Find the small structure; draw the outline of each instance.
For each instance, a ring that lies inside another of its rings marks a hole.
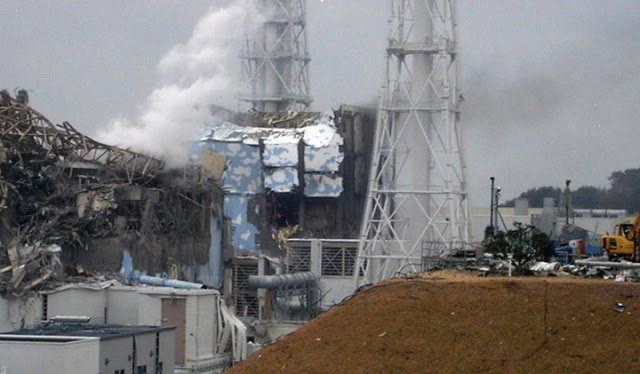
[[[227,311],[219,292],[215,290],[178,289],[169,287],[134,287],[113,285],[108,287],[94,287],[74,283],[44,294],[46,309],[49,315],[84,314],[109,323],[137,325],[175,326],[175,364],[177,369],[201,372],[215,372],[231,365],[232,361],[239,361],[246,357],[244,325]]]
[[[28,304],[20,304],[19,299],[9,300],[0,299],[0,313],[11,317],[9,322],[0,325],[4,330],[38,329],[38,321],[50,321],[54,316],[71,315],[87,316],[90,321],[82,325],[88,329],[98,329],[102,326],[147,326],[162,327],[173,326],[172,335],[172,350],[171,371],[175,367],[176,372],[189,372],[210,373],[219,372],[233,363],[246,358],[246,329],[242,323],[228,311],[218,291],[207,289],[180,289],[168,287],[123,286],[111,281],[92,284],[67,284],[52,291],[43,291]],[[85,345],[91,343],[76,339],[63,343]],[[58,342],[57,346],[63,351],[71,348]],[[107,374],[115,371],[111,366]],[[50,372],[48,371],[26,371],[30,372]],[[148,366],[147,373],[153,372]],[[58,372],[74,372],[62,370]]]
[[[33,329],[23,329],[7,334],[0,334],[0,364],[2,372],[15,373],[65,373],[69,374],[98,373],[165,373],[172,372],[174,365],[174,327],[105,325],[86,324],[89,318],[66,317],[52,319]]]

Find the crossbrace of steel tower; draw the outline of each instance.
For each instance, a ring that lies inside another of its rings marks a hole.
[[[240,101],[249,102],[256,111],[276,112],[290,110],[301,111],[306,110],[312,101],[310,94],[308,67],[310,59],[307,49],[306,22],[306,0],[248,0],[252,11],[248,18],[242,55],[242,67],[243,85],[239,97]]]
[[[390,32],[386,52],[386,73],[378,113],[367,198],[354,277],[355,285],[371,283],[390,278],[399,273],[420,271],[426,258],[447,256],[467,249],[470,241],[466,173],[462,133],[459,124],[459,106],[462,99],[458,86],[455,0],[391,0]]]

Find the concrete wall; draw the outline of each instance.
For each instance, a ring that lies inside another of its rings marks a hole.
[[[0,298],[0,332],[8,332],[14,330],[10,310],[10,301],[4,298]]]
[[[101,373],[112,373],[117,370],[125,369],[126,374],[131,372],[132,362],[129,358],[134,356],[133,342],[135,338],[135,367],[146,366],[146,373],[155,373],[156,347],[156,332],[149,332],[133,336],[119,337],[100,341],[100,357]],[[160,331],[160,351],[159,360],[162,364],[163,372],[171,372],[174,366],[173,361],[174,357],[173,344],[173,331]]]
[[[354,283],[352,278],[340,277],[332,277],[322,276],[319,281],[319,292],[323,297],[320,303],[323,309],[339,303],[346,297],[352,294],[354,290]]]
[[[160,333],[160,361],[163,362],[163,373],[171,373],[171,369],[175,366],[174,360],[175,354],[175,330],[168,330]],[[148,371],[148,373],[152,373],[154,371]]]
[[[5,369],[7,374],[59,373],[72,374],[100,373],[99,356],[99,340],[95,338],[77,338],[69,342],[62,342],[38,336],[30,341],[0,341],[0,370]],[[20,336],[21,339],[28,336]]]
[[[95,238],[91,240],[87,251],[78,251],[77,262],[87,269],[96,269],[101,270],[116,271],[120,268],[122,256],[122,251],[125,247],[120,237],[106,237],[104,238]]]
[[[144,325],[158,326],[162,324],[162,306],[161,308],[162,298],[158,295],[151,293],[144,292],[138,294],[138,307],[137,324]],[[165,296],[169,298],[169,295]]]
[[[338,228],[342,230],[340,238],[357,238],[359,234],[359,228],[364,208],[373,140],[375,129],[376,111],[371,109],[342,105],[336,113],[337,123],[344,138],[344,145],[343,178],[344,190],[338,203],[343,215],[335,217],[343,225],[338,224]]]
[[[250,220],[249,213],[250,202],[255,195],[263,193],[261,176],[262,168],[260,157],[259,147],[242,143],[234,143],[209,141],[193,144],[192,157],[197,160],[203,147],[206,147],[217,153],[224,155],[227,160],[227,165],[221,185],[225,191],[224,206],[225,215],[230,218],[234,226],[232,237],[232,243],[237,252],[241,255],[248,251],[257,251],[255,238],[259,231],[255,223]]]
[[[598,217],[582,216],[568,219],[570,223],[596,233],[601,234],[605,232],[612,232],[616,224],[626,219],[623,217],[619,218],[613,217]],[[472,234],[472,241],[476,243],[481,242],[484,237],[484,231],[490,220],[490,213],[489,208],[474,208],[471,216]],[[514,208],[500,208],[500,214],[506,225],[507,229],[514,229],[513,222],[520,222],[528,224],[532,224],[532,216],[542,217],[543,213],[543,209],[539,208],[528,208],[529,215],[516,215]],[[545,229],[545,233],[549,234],[555,230],[555,234],[558,234],[565,223],[565,218],[552,215],[548,218],[554,222],[549,222],[549,232]],[[498,226],[503,229],[502,220],[498,216]],[[547,208],[552,210],[554,208]]]
[[[615,228],[616,224],[624,220],[625,219],[607,218],[584,217],[575,218],[575,225],[579,226],[587,230],[595,232],[601,234],[606,232],[613,233]],[[562,219],[562,224],[564,224],[564,219]],[[571,218],[569,222],[574,222]]]
[[[0,332],[10,332],[22,328],[24,323],[24,327],[32,327],[40,323],[42,316],[42,300],[40,296],[36,296],[26,300],[16,299],[5,299],[0,297]]]
[[[100,289],[78,288],[67,288],[54,291],[48,294],[48,313],[47,318],[64,315],[83,316],[91,317],[91,324],[105,323],[107,312],[107,291]]]
[[[214,295],[195,295],[187,298],[186,313],[186,337],[187,341],[186,346],[186,360],[200,360],[213,357],[214,349],[216,343],[215,338],[217,334],[216,318],[217,312],[217,301]]]
[[[217,312],[219,293],[213,290],[196,290],[186,291],[156,288],[142,289],[138,301],[138,324],[147,325],[161,325],[162,305],[162,299],[174,297],[186,298],[185,353],[186,367],[190,361],[200,361],[209,359],[215,356],[217,331]]]
[[[209,260],[207,264],[201,265],[183,265],[180,269],[181,274],[185,274],[188,279],[193,279],[197,282],[207,285],[210,288],[219,289],[222,285],[223,260],[222,257],[222,221],[212,214],[210,218],[210,229],[211,241],[209,249]]]
[[[107,319],[106,323],[110,324],[133,325],[138,325],[138,294],[136,290],[130,287],[112,287],[107,290]]]

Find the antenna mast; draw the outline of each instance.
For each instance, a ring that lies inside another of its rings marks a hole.
[[[243,51],[241,56],[243,84],[239,97],[240,101],[250,103],[255,111],[274,112],[291,110],[302,111],[307,110],[312,100],[309,91],[308,67],[310,59],[307,49],[306,22],[306,0],[251,0],[253,12],[246,27]]]
[[[467,249],[470,242],[466,172],[459,106],[463,99],[458,87],[458,64],[455,10],[455,0],[391,0],[390,26],[386,58],[386,74],[378,113],[367,200],[363,221],[354,280],[357,285],[377,282],[403,272],[421,271],[424,258],[447,256]]]

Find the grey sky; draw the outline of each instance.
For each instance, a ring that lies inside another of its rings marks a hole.
[[[607,186],[609,172],[640,166],[640,131],[636,130],[638,116],[636,107],[640,101],[640,42],[640,2],[619,0],[614,2],[578,0],[544,1],[458,0],[462,86],[465,99],[463,112],[473,205],[487,205],[488,177],[494,175],[503,188],[505,198],[509,198],[529,187],[547,185],[562,186],[565,179],[572,179],[575,187],[586,185]],[[11,90],[17,87],[30,89],[33,107],[55,122],[68,121],[89,135],[116,117],[134,118],[148,96],[159,84],[158,63],[172,47],[189,39],[194,26],[210,7],[225,6],[229,1],[202,1],[180,2],[141,0],[117,1],[43,1],[32,2],[5,0],[0,3],[3,20],[0,24],[0,86]],[[311,84],[315,110],[324,110],[342,103],[361,104],[375,102],[383,75],[383,59],[386,35],[388,0],[308,0],[308,33],[311,62]]]

